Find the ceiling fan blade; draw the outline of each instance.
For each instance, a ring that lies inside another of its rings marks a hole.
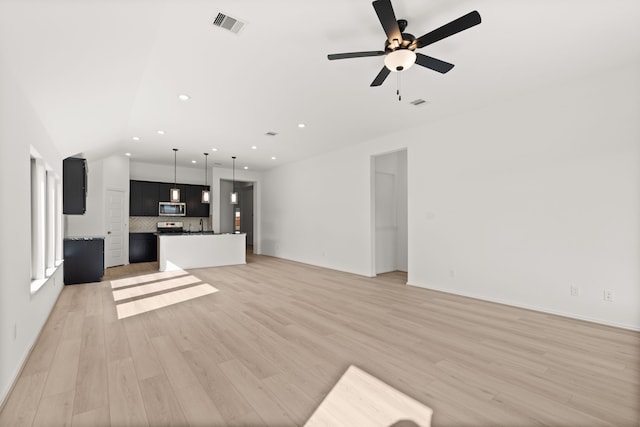
[[[374,8],[376,12],[389,41],[390,44],[394,45],[394,39],[397,39],[398,46],[402,41],[402,36],[390,0],[377,0],[372,2]]]
[[[364,51],[362,52],[353,52],[349,53],[331,54],[327,55],[328,59],[330,60],[343,59],[363,57],[376,56],[380,56],[386,53],[383,51]]]
[[[455,66],[453,64],[416,52],[416,59],[415,63],[422,66],[438,72],[444,74],[451,70]]]
[[[372,87],[376,86],[380,86],[391,72],[385,65],[373,81],[370,86]]]
[[[480,15],[477,11],[473,11],[430,32],[416,39],[417,45],[417,49],[426,46],[472,27],[481,23],[481,19]]]

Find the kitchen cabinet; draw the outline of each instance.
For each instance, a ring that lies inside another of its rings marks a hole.
[[[86,210],[87,171],[86,164],[86,160],[81,158],[67,158],[63,160],[63,214],[71,214],[80,215],[85,214]]]
[[[150,262],[157,261],[157,236],[153,233],[129,233],[129,263]]]
[[[77,238],[65,238],[63,242],[64,268],[64,282],[66,285],[83,283],[99,282],[104,274],[104,238],[100,237],[79,237]]]
[[[169,202],[170,189],[174,187],[174,183],[144,181],[130,180],[130,216],[158,216],[158,202]],[[209,204],[205,204],[201,203],[201,194],[204,189],[209,189],[209,186],[181,184],[177,184],[181,194],[181,202],[186,203],[186,217],[209,217]]]
[[[209,188],[208,186],[192,185],[188,185],[186,187],[186,191],[187,217],[209,217],[209,205],[201,202],[202,195],[202,191]]]
[[[130,180],[130,216],[158,216],[158,193],[158,183],[156,182]]]

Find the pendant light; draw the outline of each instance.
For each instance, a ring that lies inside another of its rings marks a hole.
[[[176,173],[177,166],[176,165],[176,157],[178,149],[174,147],[173,152],[174,150],[174,187],[170,189],[170,202],[180,202],[180,190],[177,186]]]
[[[232,191],[230,199],[231,203],[232,204],[238,204],[238,194],[235,190],[235,161],[236,157],[234,156],[232,157],[233,161],[233,172]]]
[[[205,156],[205,189],[203,189],[201,199],[201,203],[209,204],[210,202],[210,192],[207,188],[206,190],[207,182],[207,164],[208,154],[210,154],[206,152],[202,154],[206,155]]]

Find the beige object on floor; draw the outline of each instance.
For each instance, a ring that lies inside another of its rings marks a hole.
[[[433,410],[358,368],[351,365],[332,389],[305,424],[305,427],[330,426],[359,426],[382,427],[403,426],[430,427]]]

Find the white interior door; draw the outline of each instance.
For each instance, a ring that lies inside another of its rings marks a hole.
[[[107,190],[107,197],[106,204],[107,210],[106,215],[107,227],[107,233],[105,241],[105,267],[110,267],[124,264],[124,238],[125,234],[124,219],[124,213],[125,209],[124,202],[124,192],[116,190]]]

